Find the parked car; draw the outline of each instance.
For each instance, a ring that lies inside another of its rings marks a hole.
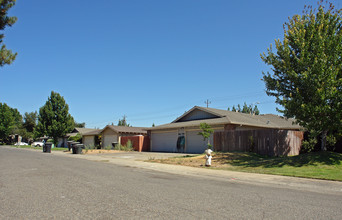
[[[27,143],[23,142],[19,142],[14,144],[16,146],[20,146],[29,145]]]
[[[31,146],[38,147],[43,147],[44,145],[44,143],[40,141],[35,141],[37,142],[33,142],[31,145]]]

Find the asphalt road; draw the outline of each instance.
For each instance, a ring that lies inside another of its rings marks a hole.
[[[320,193],[286,188],[239,183],[229,181],[183,175],[179,175],[139,168],[115,165],[104,160],[92,161],[21,149],[4,147],[0,147],[0,219],[341,219],[342,213],[342,193]]]

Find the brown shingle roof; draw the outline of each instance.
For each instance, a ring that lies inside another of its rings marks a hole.
[[[102,131],[99,129],[83,128],[74,128],[73,132],[71,133],[69,133],[65,136],[69,137],[76,136],[78,134],[84,135],[90,133],[88,132],[93,132]]]
[[[102,130],[103,129],[92,129],[94,130],[83,134],[83,136],[88,136],[99,135]]]
[[[103,130],[102,128],[101,132],[107,128],[109,128],[113,130],[118,133],[125,133],[142,134],[147,134],[146,128],[144,127],[135,127],[119,126],[107,125]]]
[[[219,124],[234,124],[248,126],[265,128],[284,129],[301,129],[302,127],[295,123],[295,119],[289,119],[276,115],[271,114],[259,115],[254,115],[230,111],[211,108],[207,108],[195,106],[195,107],[188,111],[180,117],[175,120],[171,123],[150,128],[146,129],[148,130],[169,129],[176,128],[196,126],[199,126],[199,124],[204,122],[210,125]],[[183,122],[176,122],[179,120],[190,112],[196,109],[207,112],[219,117],[221,118],[209,119],[195,120]]]

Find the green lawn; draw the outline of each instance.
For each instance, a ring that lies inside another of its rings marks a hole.
[[[248,172],[270,174],[292,176],[310,178],[324,179],[331,180],[335,180],[342,181],[342,154],[331,152],[315,152],[311,153],[295,156],[285,157],[264,157],[256,154],[246,153],[240,153],[240,155],[235,158],[231,160],[227,159],[227,163],[231,165],[228,169],[232,170]]]
[[[212,165],[209,169],[213,169],[228,170],[244,172],[268,174],[291,176],[300,177],[321,179],[342,181],[342,154],[331,152],[315,152],[296,156],[282,157],[272,157],[262,156],[254,153],[238,152],[233,152],[225,153],[217,152],[213,154]],[[205,160],[203,155],[191,155],[193,156],[188,156],[165,159],[150,160],[148,161],[197,167],[204,167]]]
[[[41,147],[36,147],[29,145],[25,145],[17,146],[11,145],[11,147],[19,148],[23,148],[30,149],[41,150],[42,152],[43,148]],[[50,149],[53,151],[65,151],[69,149],[67,148],[55,148],[57,147]]]

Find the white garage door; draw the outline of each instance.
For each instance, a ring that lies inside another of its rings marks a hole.
[[[207,148],[207,141],[203,141],[203,137],[200,135],[197,134],[201,131],[187,131],[186,134],[186,152],[189,153],[203,153]],[[210,138],[210,142],[211,144],[213,143],[212,138],[213,140],[212,134]]]
[[[168,132],[166,133],[152,133],[151,136],[152,151],[171,152],[176,152],[177,148],[176,149],[177,143],[178,133],[176,132]]]
[[[118,140],[117,135],[104,135],[103,138],[103,145],[104,149],[106,147],[112,146],[113,141],[114,142],[118,142]]]

